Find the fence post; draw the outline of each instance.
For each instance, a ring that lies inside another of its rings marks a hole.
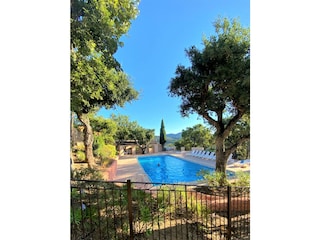
[[[232,225],[231,220],[231,186],[227,186],[227,218],[228,220],[227,225],[228,223],[227,228],[227,240],[231,240],[231,223]]]
[[[185,197],[186,205],[185,203],[186,211],[186,238],[189,239],[188,228],[188,209],[187,194],[187,185],[185,185],[185,190],[184,188],[185,192]]]
[[[129,178],[127,181],[127,188],[128,204],[129,225],[130,231],[130,240],[134,240],[133,223],[133,215],[132,200],[131,183],[131,182]]]

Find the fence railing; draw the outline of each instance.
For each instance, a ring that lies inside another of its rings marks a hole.
[[[175,239],[191,240],[204,239],[239,239],[243,240],[250,239],[250,189],[246,187],[229,187],[213,188],[206,186],[174,184],[155,184],[140,182],[112,182],[71,180],[71,239],[75,240],[86,239],[116,240],[129,239]]]

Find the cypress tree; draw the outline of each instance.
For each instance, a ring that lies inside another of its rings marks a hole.
[[[166,142],[166,133],[163,118],[161,122],[160,135],[160,143],[162,146],[162,150],[164,150],[164,145]]]

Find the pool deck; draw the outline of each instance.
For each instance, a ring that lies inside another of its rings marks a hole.
[[[148,176],[138,162],[137,157],[142,156],[170,155],[182,158],[189,161],[206,166],[211,167],[215,167],[216,163],[215,160],[208,160],[197,157],[190,156],[188,151],[183,152],[175,151],[168,151],[164,152],[161,152],[153,154],[135,155],[129,155],[121,156],[117,162],[117,170],[116,175],[113,181],[117,181],[124,182],[129,179],[133,182],[151,182]],[[231,166],[227,166],[227,170],[234,171],[246,171],[250,170],[250,166],[243,168],[236,168]]]

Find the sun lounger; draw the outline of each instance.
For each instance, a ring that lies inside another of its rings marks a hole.
[[[210,152],[209,156],[208,157],[209,160],[215,160],[216,158],[215,152]]]
[[[190,152],[186,153],[186,155],[191,155],[192,156],[195,152],[197,150],[193,150]]]
[[[197,157],[201,158],[205,153],[205,151],[203,150],[199,152],[196,156]]]
[[[192,155],[192,156],[197,157],[199,155],[200,151],[201,150],[195,150],[193,154]]]
[[[204,159],[208,159],[208,157],[210,153],[209,151],[205,151],[202,155],[201,158]]]

